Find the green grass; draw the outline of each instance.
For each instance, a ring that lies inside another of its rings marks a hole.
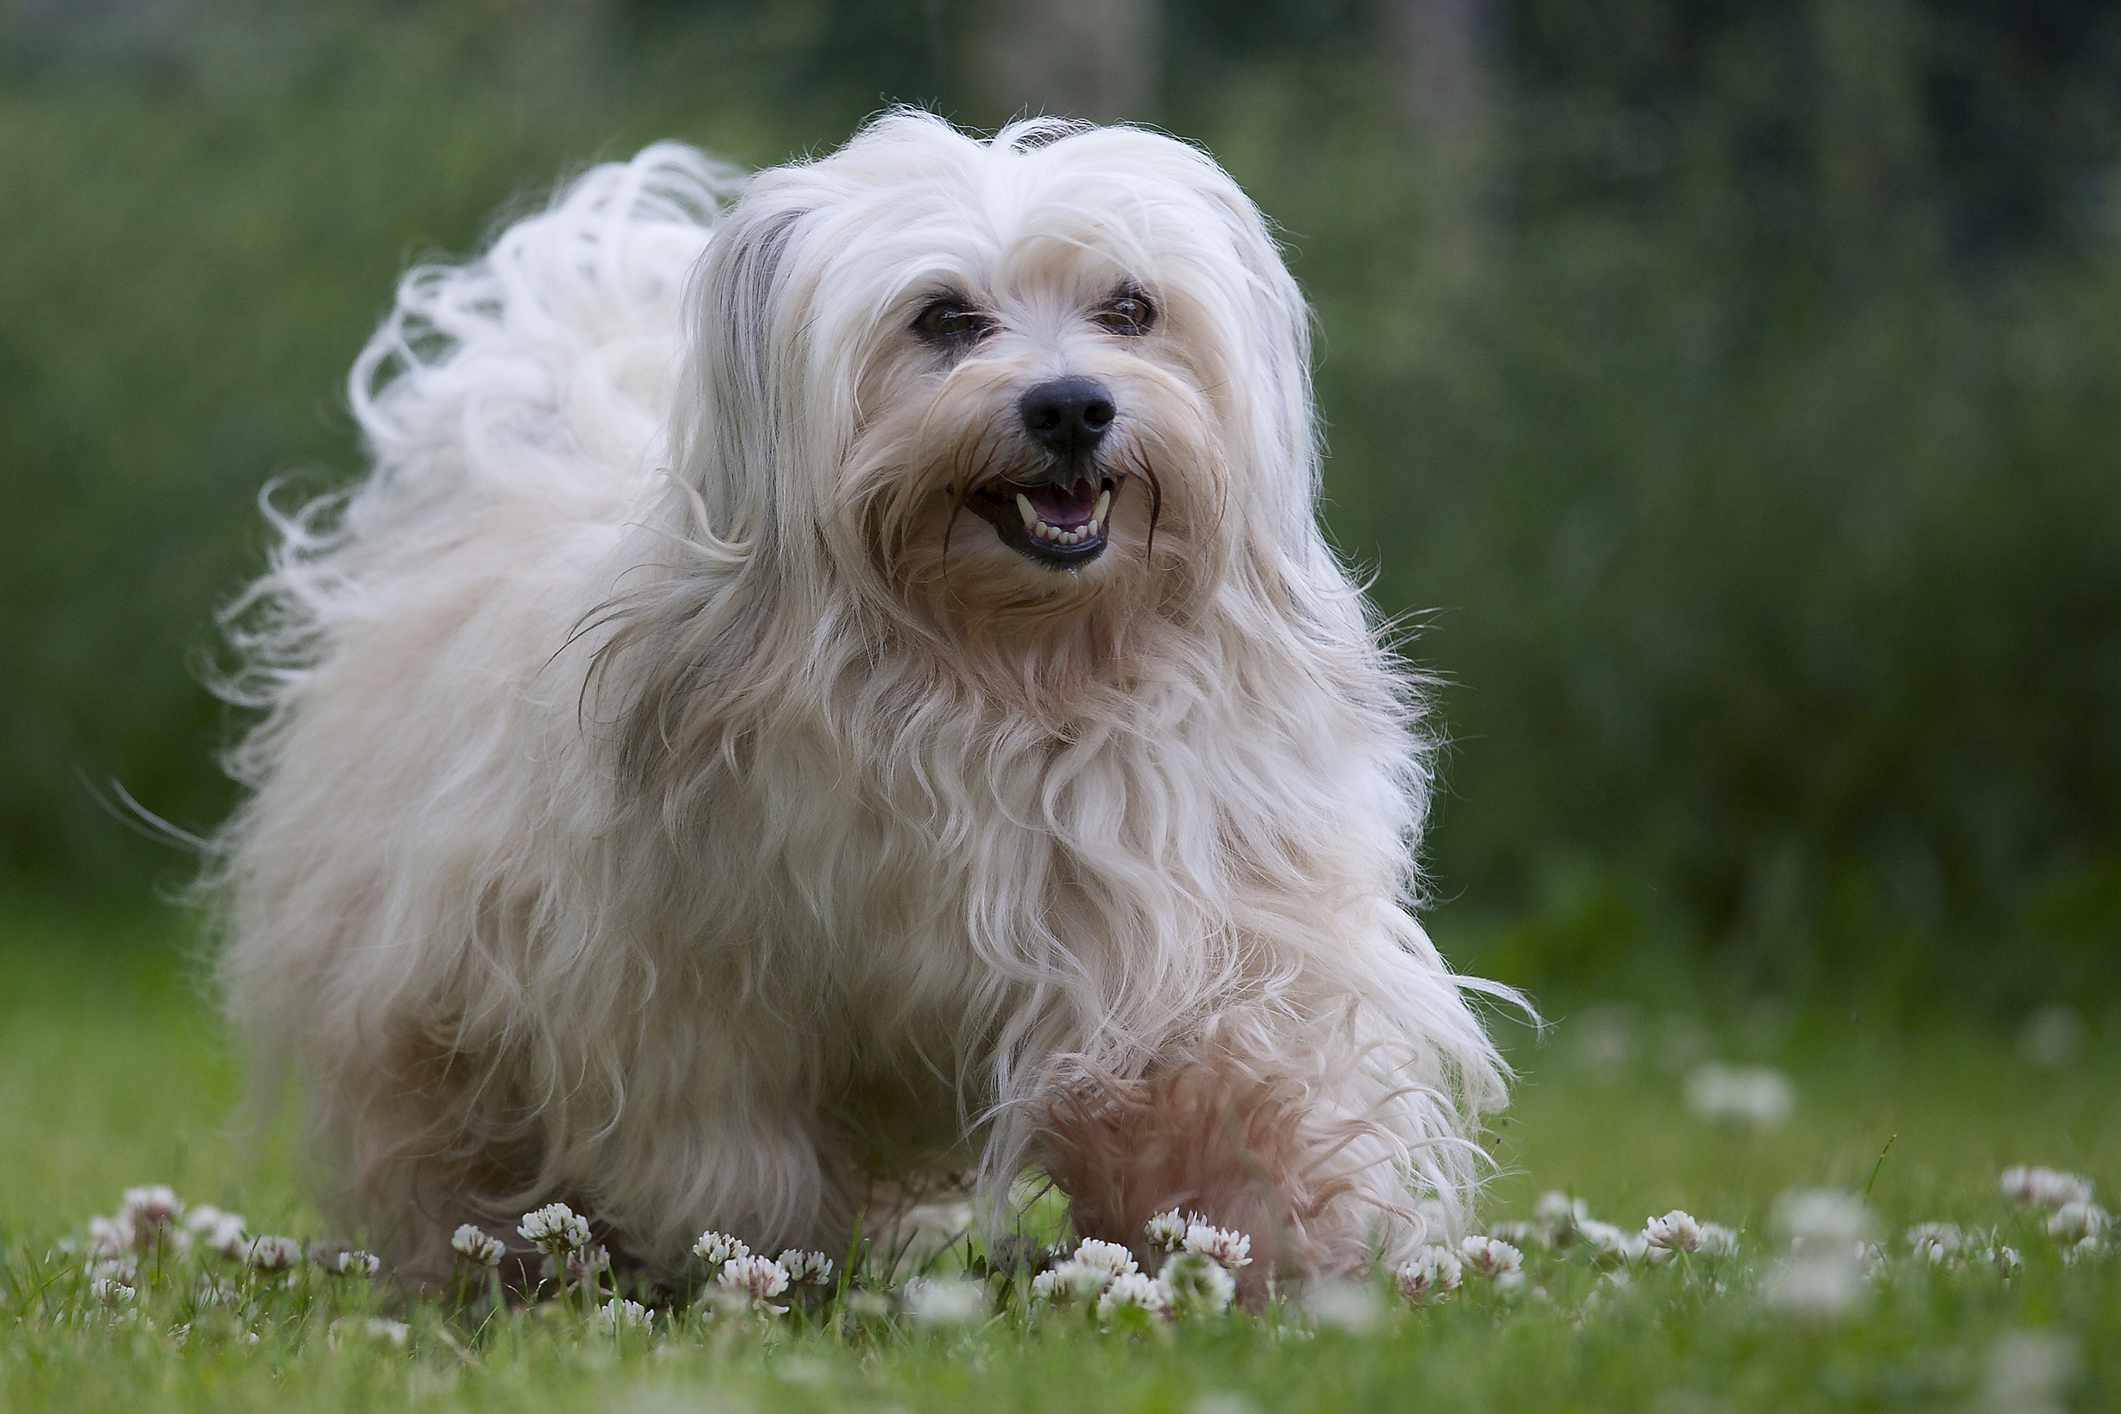
[[[1565,1187],[1626,1228],[1674,1206],[1743,1229],[1738,1256],[1653,1269],[1586,1306],[1598,1274],[1585,1260],[1527,1250],[1532,1282],[1514,1298],[1478,1282],[1446,1304],[1412,1311],[1386,1301],[1372,1330],[1309,1329],[1296,1309],[1140,1332],[1104,1333],[1078,1317],[1022,1320],[1011,1288],[999,1317],[973,1330],[925,1330],[896,1317],[801,1309],[769,1328],[693,1314],[655,1335],[612,1338],[559,1306],[462,1323],[436,1303],[394,1307],[385,1288],[307,1273],[235,1315],[190,1309],[187,1279],[145,1283],[146,1320],[114,1325],[57,1321],[89,1306],[77,1264],[46,1256],[134,1182],[170,1182],[186,1197],[248,1212],[256,1230],[314,1232],[285,1143],[253,1144],[229,1131],[236,1069],[163,920],[73,918],[14,903],[0,917],[0,1257],[0,1409],[803,1408],[1199,1410],[1250,1408],[1741,1409],[1982,1407],[1994,1368],[2024,1332],[2060,1335],[2075,1352],[2062,1403],[2088,1409],[2121,1384],[2121,1255],[2066,1266],[2037,1221],[2002,1202],[1995,1177],[2008,1163],[2042,1162],[2092,1175],[2108,1200],[2121,1180],[2121,1112],[2110,1020],[2064,1071],[2034,1068],[2007,1038],[1946,1018],[1885,1034],[1852,1008],[1689,1016],[1683,993],[1633,998],[1628,1015],[1560,1016],[1549,1041],[1513,1038],[1524,1081],[1499,1135],[1489,1216],[1524,1218],[1541,1190]],[[1864,1304],[1841,1321],[1799,1321],[1766,1305],[1758,1285],[1780,1255],[1767,1213],[1787,1186],[1870,1187],[1892,1262]],[[1679,1096],[1683,1068],[1702,1055],[1780,1066],[1801,1097],[1789,1123],[1768,1133],[1715,1128],[1689,1114]],[[1985,1270],[1935,1271],[1909,1257],[1899,1232],[1920,1219],[1995,1228],[2024,1255],[2024,1271],[2007,1285]],[[403,1350],[331,1322],[376,1309],[408,1319],[413,1333]]]

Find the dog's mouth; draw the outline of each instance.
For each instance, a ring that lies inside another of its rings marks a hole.
[[[1019,483],[1003,479],[989,482],[971,492],[965,504],[993,526],[1002,542],[1035,562],[1054,568],[1077,568],[1094,560],[1105,550],[1111,512],[1121,490],[1124,477],[1083,474],[1068,482]]]

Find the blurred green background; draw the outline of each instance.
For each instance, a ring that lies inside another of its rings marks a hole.
[[[661,3],[258,4],[253,0],[10,0],[0,18],[0,441],[12,535],[0,571],[0,638],[10,729],[0,741],[0,891],[39,907],[144,908],[188,869],[100,806],[114,782],[180,825],[208,827],[231,800],[211,761],[236,725],[197,684],[216,609],[261,561],[256,488],[276,472],[322,487],[358,469],[339,384],[402,268],[418,254],[471,251],[495,215],[585,163],[675,135],[754,165],[833,146],[885,102],[915,101],[976,127],[1031,109],[1146,120],[1207,144],[1278,222],[1319,315],[1331,526],[1389,611],[1411,615],[1452,745],[1430,850],[1439,937],[1462,963],[1554,995],[1592,995],[1679,970],[1735,993],[1859,999],[1868,1012],[1951,1003],[2009,1018],[2051,1000],[2121,1013],[2121,274],[2121,14],[2089,0],[1741,4],[1731,0],[1380,0]]]

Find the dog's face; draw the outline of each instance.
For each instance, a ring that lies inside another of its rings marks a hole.
[[[956,634],[1037,636],[1041,628],[1180,605],[1206,591],[1235,556],[1309,527],[1316,472],[1310,418],[1305,307],[1257,213],[1228,176],[1199,150],[1146,131],[1033,122],[978,141],[923,115],[892,115],[825,160],[761,173],[709,250],[701,330],[712,435],[773,483],[747,516],[740,487],[728,511],[765,527],[779,555]]]

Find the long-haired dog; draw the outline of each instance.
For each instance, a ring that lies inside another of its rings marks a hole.
[[[278,552],[228,620],[242,665],[226,688],[264,714],[231,759],[250,795],[219,841],[226,1001],[261,1078],[299,1077],[330,1209],[417,1278],[443,1270],[452,1226],[563,1198],[649,1272],[672,1273],[701,1228],[833,1251],[921,1172],[973,1169],[991,1221],[1027,1168],[1060,1185],[1080,1232],[1125,1240],[1174,1204],[1251,1231],[1265,1271],[1335,1273],[1459,1230],[1477,1179],[1479,1116],[1503,1100],[1505,1071],[1468,997],[1495,988],[1452,974],[1411,913],[1431,765],[1414,684],[1317,525],[1321,443],[1310,390],[1307,307],[1253,203],[1203,151],[1147,130],[1037,120],[980,140],[923,113],[892,112],[829,157],[739,177],[676,144],[588,172],[466,264],[416,267],[351,374],[351,399],[373,469],[346,495],[272,516]]]

